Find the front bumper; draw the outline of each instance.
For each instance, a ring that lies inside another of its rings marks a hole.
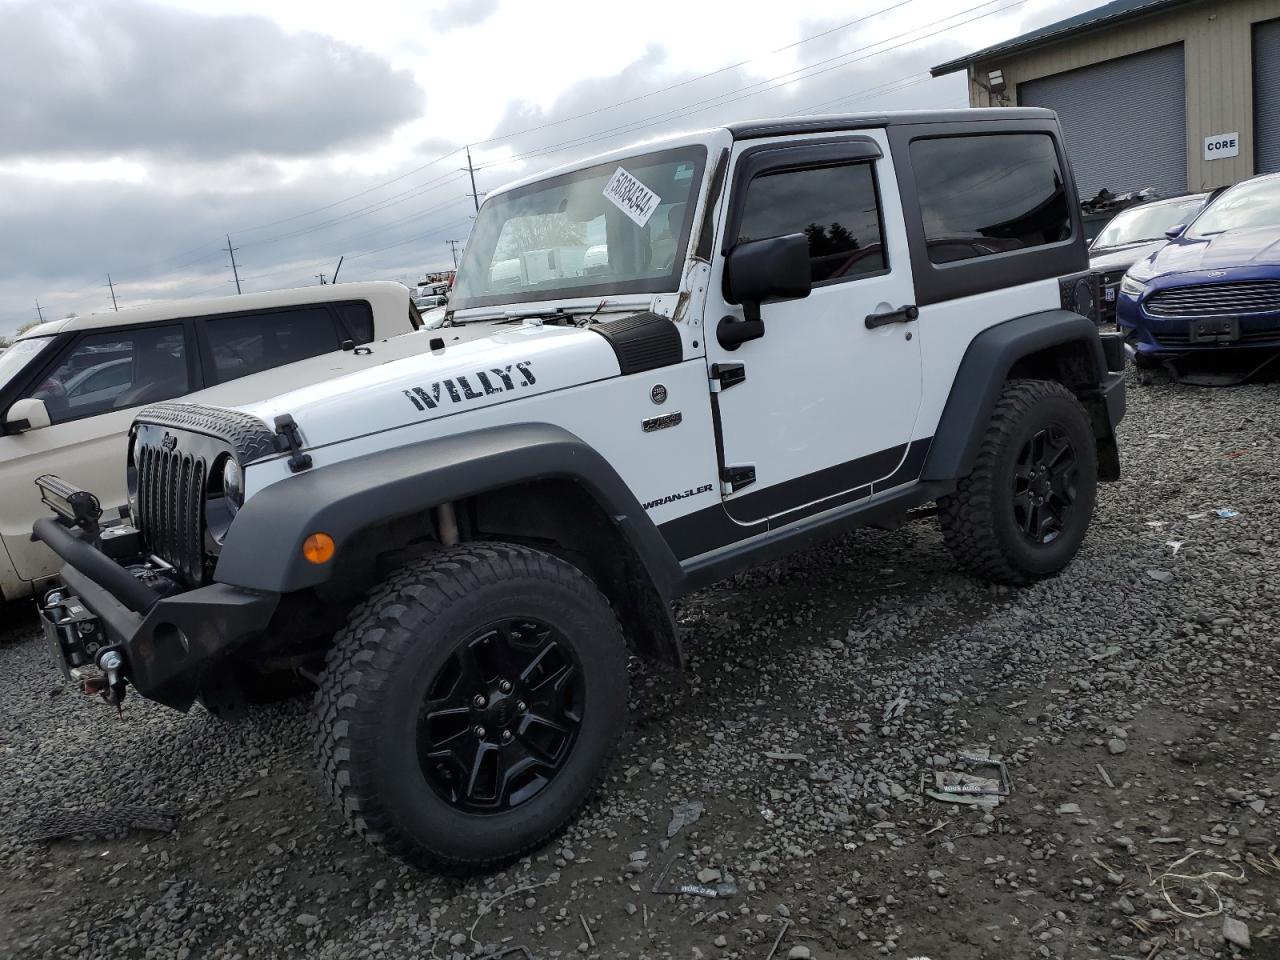
[[[70,628],[86,637],[95,636],[90,657],[99,664],[106,653],[115,650],[123,659],[122,675],[142,696],[183,711],[190,708],[210,674],[241,644],[265,630],[278,604],[280,595],[217,583],[189,591],[162,596],[144,584],[134,570],[112,561],[66,522],[48,518],[37,521],[33,532],[66,562],[59,573],[65,587],[49,593],[41,604],[42,625],[65,674],[84,665],[84,650],[77,650]],[[67,623],[67,611],[74,605],[82,606],[92,615]]]

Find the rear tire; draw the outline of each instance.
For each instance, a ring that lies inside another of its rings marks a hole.
[[[535,549],[499,543],[474,543],[448,548],[404,566],[374,590],[353,613],[328,656],[316,700],[315,751],[318,765],[340,807],[360,835],[410,866],[460,873],[482,870],[519,858],[557,835],[588,800],[603,777],[625,717],[628,681],[626,649],[619,625],[607,601],[587,577],[570,564]]]
[[[1022,585],[1059,573],[1075,556],[1087,531],[1096,498],[1097,470],[1096,442],[1088,415],[1076,397],[1060,383],[1034,380],[1009,380],[997,402],[971,473],[959,482],[954,493],[938,500],[939,516],[946,543],[958,560],[970,569],[999,583]]]

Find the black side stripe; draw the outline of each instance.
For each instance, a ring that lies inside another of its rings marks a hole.
[[[736,499],[699,510],[659,525],[659,530],[677,558],[683,560],[787,525],[809,516],[863,499],[892,488],[918,479],[933,438],[924,438],[811,473]],[[747,501],[752,502],[745,512],[735,508]],[[744,517],[744,522],[735,522],[735,516]],[[885,476],[897,464],[897,469]]]
[[[794,509],[803,510],[808,505],[839,498],[846,493],[856,493],[855,500],[871,495],[871,481],[888,476],[904,458],[908,446],[904,444],[829,467],[726,501],[724,507],[732,518],[740,522],[750,522],[789,513]]]

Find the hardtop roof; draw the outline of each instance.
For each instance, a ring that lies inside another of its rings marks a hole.
[[[293,288],[219,297],[163,301],[113,312],[103,312],[45,322],[25,331],[18,339],[50,335],[67,331],[99,329],[216,314],[235,313],[288,306],[351,300],[367,300],[376,315],[383,310],[408,310],[410,294],[405,286],[395,281],[364,281]]]

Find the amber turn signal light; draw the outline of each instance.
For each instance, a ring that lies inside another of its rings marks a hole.
[[[320,565],[328,562],[334,556],[336,548],[333,538],[325,533],[313,533],[304,540],[302,551],[306,560],[313,564]]]

